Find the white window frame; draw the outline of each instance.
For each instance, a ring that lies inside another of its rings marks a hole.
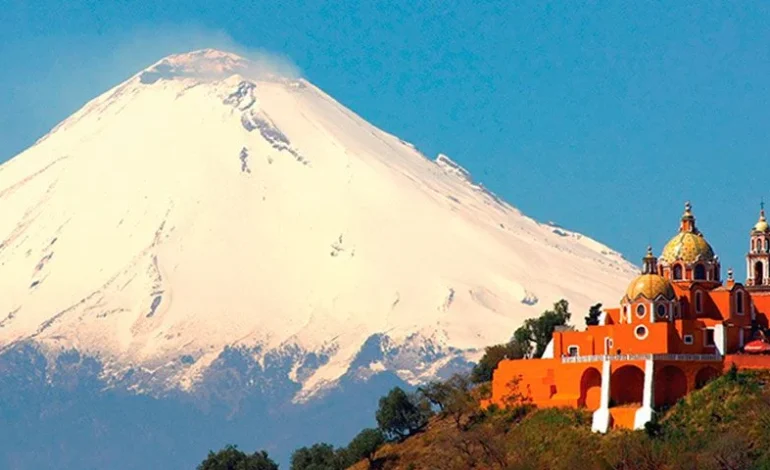
[[[642,325],[639,325],[634,328],[634,333],[635,337],[639,340],[645,340],[649,335],[649,330],[646,326]],[[638,333],[638,332],[641,327],[644,331],[643,335]]]
[[[641,303],[636,306],[634,314],[639,318],[642,319],[646,316],[647,312],[647,307],[643,304]],[[641,309],[641,314],[640,312]]]
[[[578,345],[569,345],[567,348],[567,353],[568,357],[576,357],[580,355],[580,349]],[[575,355],[573,356],[570,352],[574,349],[575,351]]]

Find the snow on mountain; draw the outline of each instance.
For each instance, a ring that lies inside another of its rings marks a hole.
[[[523,319],[537,314],[560,298],[568,298],[577,314],[593,303],[616,301],[636,269],[614,251],[588,237],[530,219],[471,180],[470,174],[443,154],[432,162],[407,143],[376,128],[303,79],[280,77],[236,55],[210,49],[167,57],[91,101],[24,152],[0,166],[0,349],[31,340],[51,353],[74,349],[102,360],[106,379],[142,391],[179,389],[194,390],[223,351],[237,349],[262,365],[275,353],[289,361],[281,374],[301,387],[296,399],[304,399],[331,385],[354,366],[373,374],[389,369],[411,384],[430,378],[455,359],[477,357],[479,347],[507,340]]]

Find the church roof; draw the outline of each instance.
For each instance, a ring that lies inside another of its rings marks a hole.
[[[681,218],[682,222],[679,233],[672,237],[664,247],[660,257],[660,261],[665,264],[672,264],[678,261],[684,262],[686,264],[692,264],[698,261],[705,261],[709,262],[715,260],[715,255],[713,249],[700,232],[695,226],[695,218],[692,212],[692,206],[688,201],[685,205],[685,211]]]
[[[651,300],[662,296],[668,300],[675,299],[675,293],[671,282],[662,276],[655,274],[641,274],[630,283],[627,289],[625,299],[630,302],[640,297],[644,297]]]
[[[691,264],[697,261],[713,261],[715,257],[713,249],[710,245],[700,233],[688,232],[680,232],[673,237],[665,246],[659,260],[667,264],[671,264],[677,261],[682,261],[687,264]]]

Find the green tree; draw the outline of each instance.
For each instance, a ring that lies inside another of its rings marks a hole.
[[[523,325],[514,332],[514,337],[513,341],[523,346],[528,356],[538,358],[542,357],[548,344],[551,340],[555,329],[560,326],[566,326],[571,316],[568,302],[563,299],[555,303],[552,310],[546,310],[540,317],[536,318],[527,319]]]
[[[602,304],[598,303],[590,307],[588,314],[585,318],[585,322],[586,326],[594,326],[599,325],[599,321],[602,311]]]
[[[418,392],[424,396],[431,404],[439,408],[439,411],[443,412],[449,399],[451,392],[450,386],[446,382],[438,381],[432,381],[418,388]]]
[[[348,445],[346,454],[349,460],[347,464],[351,465],[360,460],[365,459],[369,462],[370,466],[373,464],[374,456],[376,451],[385,441],[385,437],[379,429],[373,429],[369,428],[361,431]]]
[[[468,376],[460,374],[455,374],[448,380],[445,383],[449,391],[444,412],[453,418],[457,429],[462,430],[461,420],[465,417],[472,417],[479,409],[479,403],[476,397],[472,396],[472,382]]]
[[[430,404],[425,401],[409,395],[399,387],[395,387],[385,396],[380,398],[376,418],[379,428],[387,438],[391,440],[402,439],[423,428],[427,423],[430,414]]]
[[[259,451],[249,455],[237,449],[237,446],[232,445],[228,445],[216,453],[210,451],[207,457],[197,468],[199,470],[278,470],[278,466],[274,461],[270,459],[265,451]]]
[[[474,367],[471,373],[471,381],[475,383],[491,382],[494,370],[502,359],[520,359],[526,356],[527,352],[527,347],[515,339],[509,343],[486,347],[484,355]]]
[[[291,457],[291,470],[341,470],[347,467],[340,452],[335,450],[332,445],[325,443],[318,443],[308,447],[303,447],[294,451]]]

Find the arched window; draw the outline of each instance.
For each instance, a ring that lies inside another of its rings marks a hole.
[[[699,290],[698,292],[696,292],[694,297],[695,303],[695,309],[696,313],[701,313],[702,311],[702,294]]]
[[[765,239],[764,244],[766,254],[768,252],[770,252],[770,239]]]
[[[673,279],[676,280],[681,280],[682,278],[682,269],[681,265],[677,264],[673,266]]]
[[[754,285],[760,286],[764,284],[764,269],[762,261],[757,261],[754,266]]]
[[[706,278],[706,272],[705,268],[703,264],[699,264],[695,266],[694,275],[694,279],[697,280],[705,280]]]
[[[658,304],[656,308],[656,314],[659,318],[663,318],[665,317],[667,313],[667,309],[665,304]]]
[[[744,309],[743,292],[740,292],[740,291],[736,293],[736,313],[740,314],[744,314]]]

